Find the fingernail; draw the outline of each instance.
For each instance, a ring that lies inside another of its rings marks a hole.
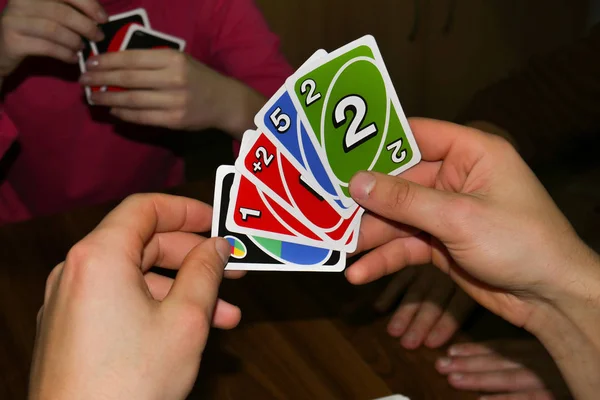
[[[461,381],[464,377],[464,375],[459,373],[455,373],[457,374],[452,374],[448,377],[452,380],[455,381]]]
[[[461,354],[461,352],[459,348],[455,347],[450,347],[448,350],[448,355],[453,356],[457,356]]]
[[[94,40],[98,42],[103,40],[105,37],[104,33],[100,30],[98,29],[95,35],[94,36]]]
[[[369,196],[375,185],[376,181],[375,177],[371,173],[365,172],[359,172],[352,178],[349,186],[349,190],[352,197],[356,200],[367,200]]]
[[[79,81],[81,83],[86,84],[90,83],[91,78],[86,74],[85,73],[81,75]]]
[[[231,244],[225,239],[219,238],[216,242],[215,246],[218,253],[224,263],[227,263],[231,253]]]
[[[449,366],[452,362],[453,361],[449,358],[445,357],[438,359],[438,366],[444,368]]]
[[[98,66],[99,65],[99,61],[95,58],[91,58],[87,60],[86,65],[89,68],[93,68]]]

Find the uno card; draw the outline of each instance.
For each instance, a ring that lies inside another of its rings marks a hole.
[[[300,171],[280,152],[278,147],[263,133],[256,135],[252,134],[244,139],[245,143],[236,162],[236,168],[246,178],[260,190],[298,220],[301,224],[325,239],[337,243],[331,248],[352,252],[356,248],[346,247],[361,218],[363,212],[362,208],[355,207],[354,212],[350,217],[344,218],[321,196],[313,189]]]
[[[150,25],[146,11],[142,8],[138,8],[127,12],[110,16],[107,22],[100,25],[100,28],[106,37],[100,42],[91,42],[91,46],[95,53],[96,54],[101,54],[109,52],[119,51],[124,40],[131,26],[141,26],[150,29]]]
[[[286,81],[286,86],[296,109],[332,180],[340,200],[347,206],[354,203],[349,194],[348,185],[353,175],[360,170],[370,170],[393,175],[398,174],[417,164],[421,156],[374,38],[370,36],[365,36],[327,55],[313,63],[311,71],[300,71]]]
[[[304,225],[282,207],[259,190],[247,179],[240,174],[236,174],[230,197],[230,205],[226,219],[226,226],[229,231],[274,239],[278,239],[312,246],[325,248],[329,247],[327,242]]]
[[[181,51],[185,48],[185,41],[179,38],[159,32],[153,30],[137,24],[130,24],[123,38],[120,42],[120,46],[117,51],[137,49],[154,49],[169,48]],[[115,92],[124,90],[123,88],[115,87],[108,87],[104,90]]]
[[[307,182],[311,182],[311,186],[343,216],[348,217],[355,212],[356,206],[347,207],[340,201],[333,183],[323,164],[323,162],[316,151],[313,143],[309,138],[305,127],[298,116],[298,113],[292,102],[290,95],[284,86],[274,95],[256,115],[255,120],[257,127],[273,141],[296,168],[301,171]],[[327,55],[326,51],[319,49],[298,71],[306,71],[310,64]]]
[[[93,55],[96,55],[93,50],[90,43],[87,39],[83,39],[84,47],[82,50],[78,52],[78,58],[79,66],[81,74],[85,73],[87,71],[86,64],[87,60]],[[90,97],[92,92],[91,87],[86,85],[84,89],[87,101],[91,105],[93,105]]]
[[[134,25],[144,26],[150,28],[148,17],[144,8],[139,8],[126,12],[110,16],[107,22],[99,26],[106,38],[99,42],[91,42],[84,39],[85,47],[79,58],[80,62],[80,68],[82,73],[86,72],[85,63],[90,55],[97,55],[109,52],[119,51],[122,43],[129,28]],[[93,105],[90,96],[92,92],[99,91],[106,91],[107,87],[93,87],[85,86],[86,97],[89,104]]]
[[[152,49],[171,48],[179,51],[183,51],[185,47],[185,41],[180,38],[137,25],[134,25],[129,28],[121,44],[119,50],[146,49]]]
[[[224,217],[229,209],[230,195],[234,180],[235,170],[233,166],[220,166],[217,171],[214,200],[212,231],[212,237],[220,236],[228,240],[231,245],[231,256],[225,270],[293,271],[310,272],[340,272],[345,268],[346,260],[346,254],[328,249],[313,247],[279,240],[253,236],[249,236],[229,231],[226,226]]]

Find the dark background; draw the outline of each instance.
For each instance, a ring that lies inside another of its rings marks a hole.
[[[312,0],[256,0],[271,28],[281,39],[282,50],[292,66],[298,67],[319,48],[331,51],[366,34],[372,34],[377,40],[401,102],[407,116],[420,116],[451,120],[467,105],[476,92],[495,82],[526,63],[532,57],[545,54],[572,42],[586,34],[593,18],[589,10],[595,8],[589,0]],[[232,161],[230,139],[224,135],[195,135],[183,139],[187,162],[187,179],[194,180],[213,175],[217,166],[227,160]]]

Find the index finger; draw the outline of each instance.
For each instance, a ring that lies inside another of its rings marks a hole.
[[[62,0],[61,2],[68,4],[87,15],[92,19],[99,23],[104,23],[108,21],[108,17],[102,6],[95,0]]]
[[[419,233],[419,230],[403,224],[392,221],[371,213],[365,213],[361,220],[360,234],[358,244],[354,254],[357,254],[380,246],[397,238],[413,236]]]
[[[136,262],[141,262],[141,258],[145,245],[156,233],[180,231],[187,232],[204,232],[210,229],[212,218],[212,207],[197,200],[183,197],[163,194],[137,194],[129,197],[105,217],[104,219],[90,235],[95,235],[105,244],[123,250],[127,254],[137,257]]]
[[[177,63],[177,57],[182,57],[184,54],[171,49],[135,49],[116,52],[108,52],[90,58],[87,63],[88,68],[92,70],[99,69],[105,70],[124,69],[161,69],[173,64]]]

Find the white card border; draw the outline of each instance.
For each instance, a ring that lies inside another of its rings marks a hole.
[[[232,264],[228,263],[225,270],[236,271],[271,271],[294,272],[342,272],[346,266],[346,252],[340,252],[340,260],[335,265],[329,266],[322,265],[318,266],[304,266],[296,264],[286,263],[277,264],[239,263]],[[211,237],[218,236],[223,187],[222,183],[226,175],[236,172],[234,166],[229,166],[223,165],[218,168],[216,173],[214,197],[213,198],[213,213],[212,220]],[[328,249],[333,253],[335,250]]]
[[[162,32],[156,31],[150,28],[143,27],[139,25],[133,25],[129,27],[129,28],[123,40],[119,51],[123,51],[126,50],[132,35],[137,31],[141,31],[154,36],[167,40],[172,41],[180,45],[178,51],[183,51],[186,45],[186,41],[182,39]]]
[[[316,61],[315,64],[319,64],[313,69],[315,69],[337,57],[357,47],[365,45],[369,47],[373,52],[375,63],[381,66],[380,71],[388,93],[388,97],[398,113],[399,119],[407,139],[413,152],[413,157],[410,162],[389,173],[389,175],[397,175],[413,167],[421,161],[421,154],[403,109],[398,98],[395,88],[374,37],[371,35],[366,35],[330,53],[326,56]],[[333,172],[322,149],[303,109],[298,98],[295,94],[295,84],[301,77],[307,74],[307,72],[299,71],[290,76],[286,81],[285,86],[288,91],[300,118],[305,125],[305,128],[310,131],[308,135],[315,146],[323,162],[327,172],[334,183],[338,180]],[[354,203],[354,200],[344,194],[341,190],[341,185],[334,185],[340,199],[346,205],[345,201]]]
[[[260,136],[260,132],[245,141],[245,145],[241,149],[235,164],[236,171],[251,182],[260,191],[277,203],[302,224],[331,244],[335,250],[339,249],[343,251],[352,252],[356,249],[356,245],[352,246],[353,241],[348,243],[350,236],[356,231],[364,213],[364,209],[359,209],[341,239],[335,240],[328,236],[327,232],[313,223],[303,214],[291,204],[286,201],[249,171],[245,167],[244,160],[248,155],[251,148]],[[273,143],[277,148],[282,156],[285,156],[277,145]],[[269,136],[263,133],[269,140],[273,140]],[[342,219],[346,219],[342,215]]]
[[[342,217],[347,218],[353,214],[355,210],[355,203],[351,204],[345,208],[341,207],[334,201],[335,199],[320,186],[314,177],[311,170],[302,166],[291,153],[288,149],[283,146],[279,146],[276,134],[269,129],[263,122],[266,115],[266,111],[272,107],[279,98],[285,94],[288,90],[285,83],[265,104],[258,112],[255,116],[254,120],[255,124],[261,132],[268,136],[286,157],[303,175],[311,187],[333,207]],[[321,49],[315,52],[306,62],[299,67],[295,74],[300,73],[303,71],[308,71],[310,67],[328,54],[325,50]],[[297,109],[296,105],[293,101],[293,96],[289,93],[297,113],[297,120],[303,123],[301,116]],[[298,143],[301,145],[300,132],[296,129]],[[319,148],[315,148],[321,162],[324,163],[320,153]],[[324,166],[325,171],[330,179],[332,179],[328,170],[328,166]],[[331,181],[335,191],[337,185],[335,181]]]

